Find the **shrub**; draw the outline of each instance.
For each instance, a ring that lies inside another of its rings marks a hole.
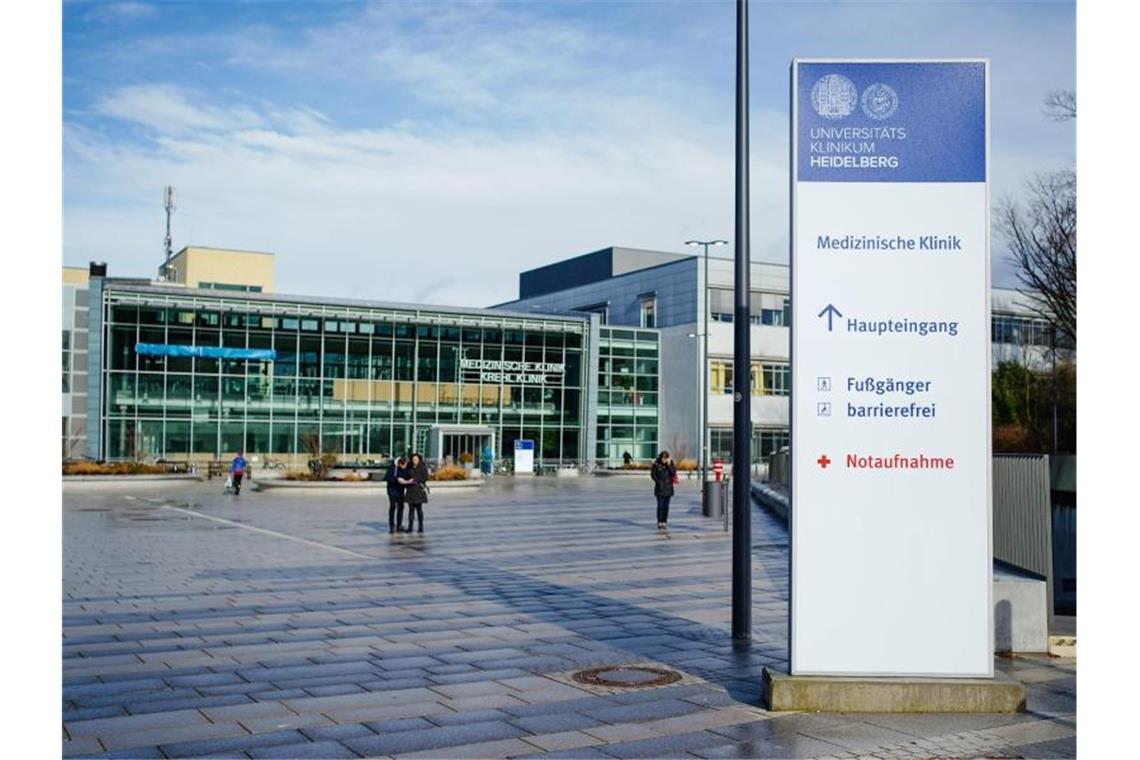
[[[429,474],[429,481],[455,481],[467,479],[467,473],[464,468],[450,465],[440,468]]]
[[[631,470],[650,470],[652,467],[652,463],[642,462],[630,462],[632,463],[622,465],[622,469]]]
[[[367,474],[362,476],[354,472],[348,472],[338,479],[344,482],[361,482],[369,479]]]
[[[463,451],[459,456],[459,461],[465,464],[474,462],[474,455],[468,451]]]
[[[150,474],[165,474],[168,470],[163,466],[130,461],[101,463],[85,461],[63,463],[62,475],[127,475]]]
[[[284,475],[283,478],[290,481],[305,481],[313,479],[312,474],[305,470],[287,470]]]
[[[698,464],[697,460],[685,458],[687,459],[682,459],[675,463],[678,471],[694,471],[698,469]]]

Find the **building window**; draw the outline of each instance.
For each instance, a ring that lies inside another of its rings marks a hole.
[[[731,362],[720,360],[712,360],[710,363],[710,368],[709,388],[711,393],[716,394],[731,394],[733,391],[733,366]]]
[[[751,460],[753,464],[757,464],[768,461],[771,455],[789,444],[789,433],[787,429],[770,428],[768,429],[753,429],[751,439]],[[710,430],[710,457],[715,460],[719,459],[727,463],[731,463],[733,459],[733,428],[714,428]]]
[[[575,307],[573,310],[582,312],[598,314],[600,317],[600,324],[604,325],[608,324],[609,307],[608,302],[603,302]]]
[[[643,296],[640,301],[640,327],[645,328],[656,328],[656,308],[657,300],[655,295]]]
[[[991,336],[994,343],[1028,346],[1050,346],[1052,338],[1052,327],[1047,321],[1037,318],[995,313],[992,318],[991,329]]]
[[[766,396],[770,395],[785,396],[789,394],[790,382],[789,378],[790,372],[789,365],[785,363],[753,361],[751,365],[751,393],[755,396]],[[710,375],[709,382],[710,392],[714,394],[732,394],[734,366],[730,360],[710,360]]]
[[[790,381],[790,366],[785,363],[776,363],[764,362],[753,365],[754,378],[758,366],[760,370],[760,382],[757,387],[754,380],[753,395],[762,395],[785,396],[789,395]]]
[[[69,393],[71,385],[70,381],[71,367],[71,330],[62,330],[62,393]]]
[[[262,286],[256,285],[235,284],[211,282],[199,282],[198,287],[201,289],[206,289],[245,292],[262,292]]]
[[[764,325],[775,326],[785,326],[785,321],[786,313],[784,309],[761,309],[760,323]]]

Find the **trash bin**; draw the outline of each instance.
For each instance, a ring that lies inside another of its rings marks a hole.
[[[706,517],[723,517],[727,499],[727,481],[705,481],[703,492],[702,515]]]

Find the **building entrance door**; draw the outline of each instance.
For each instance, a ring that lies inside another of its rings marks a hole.
[[[440,425],[432,428],[428,443],[428,457],[441,464],[446,461],[456,464],[468,462],[477,466],[481,462],[483,450],[489,447],[494,452],[494,432],[490,427],[477,425]]]

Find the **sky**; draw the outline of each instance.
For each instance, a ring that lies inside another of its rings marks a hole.
[[[269,251],[276,255],[276,289],[285,293],[482,307],[514,299],[520,271],[612,245],[686,252],[685,239],[733,238],[735,9],[733,2],[185,2],[67,2],[63,4],[63,264],[75,267],[106,260],[111,276],[153,276],[164,257],[163,186],[176,187],[172,244]],[[751,254],[754,261],[788,262],[788,68],[793,57],[988,57],[991,61],[991,199],[1018,198],[1034,174],[1075,166],[1075,123],[1050,121],[1042,102],[1051,89],[1075,90],[1075,8],[1072,2],[754,2],[750,3]],[[1000,237],[993,234],[993,284],[1014,285]]]

